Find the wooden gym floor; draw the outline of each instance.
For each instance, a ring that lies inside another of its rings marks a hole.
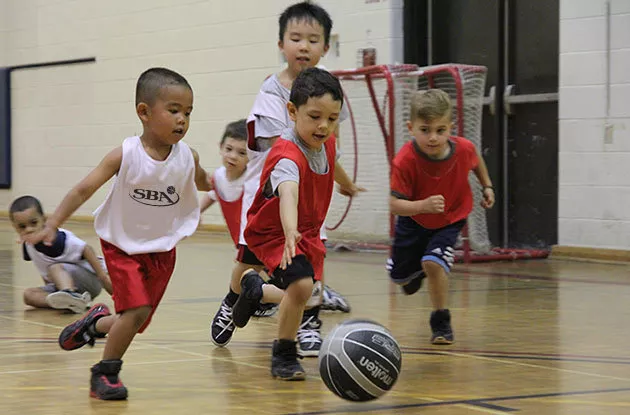
[[[407,298],[391,288],[384,267],[384,254],[330,253],[326,265],[329,284],[347,296],[353,308],[351,315],[323,311],[324,334],[335,324],[350,317],[372,318],[390,328],[403,349],[402,374],[393,390],[380,400],[361,404],[346,403],[328,391],[318,376],[316,359],[303,359],[308,381],[289,383],[274,380],[269,376],[270,343],[276,333],[275,318],[257,319],[236,333],[228,348],[218,349],[209,340],[209,323],[226,291],[234,250],[225,237],[200,234],[179,245],[177,268],[169,289],[148,331],[136,338],[125,358],[121,377],[131,393],[127,402],[103,402],[88,398],[89,366],[99,360],[104,342],[72,352],[61,351],[56,342],[59,331],[78,316],[50,310],[28,310],[21,301],[22,289],[41,284],[33,265],[23,261],[12,230],[6,221],[0,222],[0,414],[231,414],[340,414],[359,413],[382,414],[626,414],[630,413],[630,332],[627,324],[630,319],[630,274],[628,265],[600,264],[544,260],[456,266],[451,279],[451,306],[457,343],[449,347],[430,346],[428,320],[430,306],[426,290]],[[71,229],[97,247],[96,239],[89,225],[69,225]],[[96,300],[112,305],[105,293]]]

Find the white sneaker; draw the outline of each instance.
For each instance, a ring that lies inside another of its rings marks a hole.
[[[87,291],[81,294],[67,290],[62,290],[50,294],[46,297],[46,301],[49,306],[54,309],[58,309],[62,310],[66,309],[78,314],[84,313],[92,299],[90,294]]]

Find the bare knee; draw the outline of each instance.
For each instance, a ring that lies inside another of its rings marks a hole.
[[[152,310],[151,306],[144,306],[136,308],[127,310],[123,312],[123,316],[127,319],[130,319],[136,332],[140,329],[145,322],[149,316]]]
[[[36,306],[35,301],[36,303],[37,290],[38,292],[37,288],[26,288],[23,293],[23,300],[26,305],[32,306]]]
[[[312,278],[303,278],[293,282],[287,287],[286,292],[288,294],[297,302],[301,304],[306,304],[309,299],[312,295],[313,287],[313,282]]]
[[[422,262],[422,266],[425,273],[429,278],[440,275],[445,274],[445,270],[444,269],[441,265],[436,262],[428,260]]]

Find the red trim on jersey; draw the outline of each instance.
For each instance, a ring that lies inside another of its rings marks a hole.
[[[418,224],[428,229],[438,229],[466,218],[472,210],[473,198],[468,179],[470,171],[478,165],[479,161],[474,144],[466,139],[459,137],[450,137],[453,147],[453,152],[447,159],[438,161],[432,160],[421,153],[413,140],[406,143],[400,150],[393,161],[391,177],[391,191],[395,196],[404,198],[412,201],[425,199],[433,195],[442,195],[445,199],[445,212],[440,214],[420,214],[412,217]]]
[[[222,198],[219,190],[216,185],[217,181],[213,179],[216,172],[216,170],[212,177],[212,181],[215,194],[221,208],[222,213],[230,234],[230,235],[237,247],[239,243],[240,229],[242,205],[243,194],[242,192],[240,197],[234,201],[227,201]]]
[[[319,175],[312,171],[305,156],[296,144],[290,141],[281,139],[276,142],[270,151],[262,172],[260,185],[248,214],[248,222],[245,231],[245,238],[249,248],[270,270],[274,270],[279,266],[283,253],[285,239],[280,216],[279,197],[266,198],[262,193],[276,164],[282,159],[287,158],[296,163],[300,175],[298,209],[298,231],[303,236],[296,249],[296,254],[304,254],[314,267],[316,281],[322,278],[323,266],[326,249],[320,238],[320,231],[330,205],[334,184],[334,172],[336,156],[336,137],[332,135],[324,145],[328,162],[328,174]]]

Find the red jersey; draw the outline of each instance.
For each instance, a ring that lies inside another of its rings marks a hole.
[[[248,247],[268,269],[274,270],[279,266],[284,250],[285,238],[280,216],[280,197],[267,198],[263,193],[266,184],[270,179],[274,167],[282,159],[289,159],[299,167],[298,232],[303,236],[296,247],[296,254],[304,254],[311,263],[315,272],[315,280],[321,279],[326,249],[320,237],[320,230],[323,225],[332,198],[336,152],[335,138],[333,134],[324,145],[328,163],[327,174],[318,174],[312,171],[306,157],[295,143],[280,138],[270,150],[261,175],[260,184],[252,205],[248,212],[245,236]]]
[[[437,214],[418,214],[411,218],[426,229],[436,229],[441,228],[464,219],[470,214],[473,204],[473,197],[468,179],[470,171],[478,166],[479,161],[474,144],[464,138],[458,137],[450,137],[452,151],[449,157],[443,160],[432,160],[422,153],[415,142],[411,140],[402,147],[393,160],[390,187],[393,196],[412,201],[422,200],[434,195],[443,195],[445,200],[445,212]]]
[[[212,179],[212,183],[214,190],[209,192],[209,195],[212,200],[218,201],[229,232],[235,244],[238,245],[240,229],[242,204],[243,198],[243,176],[231,182],[227,179],[225,167],[222,166],[214,172]]]

